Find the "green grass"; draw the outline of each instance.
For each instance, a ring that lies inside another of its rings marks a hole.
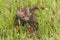
[[[59,0],[0,0],[0,40],[56,40],[60,40],[60,17],[59,19],[60,15],[60,4]],[[19,34],[17,30],[14,26],[14,19],[13,18],[16,13],[16,9],[19,7],[26,7],[31,6],[35,4],[36,4],[36,3],[40,5],[42,5],[48,8],[48,10],[44,10],[40,9],[41,10],[36,10],[35,9],[34,14],[36,14],[36,19],[39,24],[39,29],[36,35],[34,35],[31,37],[29,37],[30,33],[31,34],[27,29],[24,25],[24,27],[22,26],[20,26],[20,32]],[[52,15],[53,16],[51,11],[52,7],[54,9],[56,13],[55,12],[54,18],[55,16],[54,21],[53,23],[51,20]],[[39,36],[39,39],[37,37],[35,36]],[[28,38],[27,36],[28,35]]]

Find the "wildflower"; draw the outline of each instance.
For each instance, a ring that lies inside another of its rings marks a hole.
[[[33,30],[34,29],[30,27],[29,30],[30,31],[32,32]]]
[[[19,26],[17,24],[16,28],[19,30]]]
[[[55,14],[55,10],[53,9],[51,10],[52,14]]]

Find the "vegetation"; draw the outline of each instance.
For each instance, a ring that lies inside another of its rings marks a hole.
[[[0,40],[60,40],[60,17],[59,19],[60,15],[60,5],[59,7],[60,3],[60,0],[0,0]],[[49,9],[47,10],[41,10],[43,9],[36,10],[35,9],[34,14],[36,14],[36,19],[39,24],[39,30],[38,30],[36,35],[28,36],[31,35],[31,34],[27,28],[25,27],[27,26],[21,26],[20,24],[20,32],[19,34],[17,30],[14,26],[14,16],[16,13],[16,9],[19,7],[24,7],[33,6],[35,4],[39,4],[39,6],[42,5],[46,7],[47,8]]]

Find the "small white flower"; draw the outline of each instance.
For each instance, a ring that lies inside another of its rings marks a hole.
[[[45,10],[48,10],[48,8],[45,8]]]

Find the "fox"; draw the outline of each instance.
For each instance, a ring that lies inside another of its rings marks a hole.
[[[35,18],[35,16],[33,12],[34,10],[39,9],[38,5],[34,5],[31,7],[27,7],[21,8],[17,8],[15,17],[14,18],[15,26],[17,26],[18,25],[19,27],[19,23],[18,18],[20,20],[20,24],[23,26],[28,23],[28,25],[33,24],[34,30],[38,30],[38,23]],[[46,9],[44,7],[40,7],[42,9]]]

